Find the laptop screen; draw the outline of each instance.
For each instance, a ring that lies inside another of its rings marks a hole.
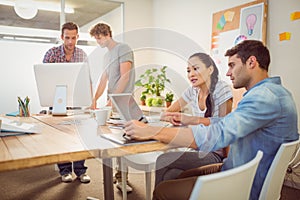
[[[136,120],[141,120],[145,119],[142,111],[135,100],[131,93],[122,93],[118,94],[111,94],[109,95],[111,99],[113,104],[116,108],[119,113],[125,121]]]

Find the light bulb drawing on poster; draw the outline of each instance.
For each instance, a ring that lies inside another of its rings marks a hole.
[[[264,9],[264,5],[263,3],[255,5],[246,7],[242,9],[241,8],[240,19],[240,35],[248,36],[247,37],[247,39],[253,39],[262,40],[263,17]]]
[[[253,33],[254,27],[256,23],[257,18],[255,14],[251,14],[247,16],[246,21],[246,25],[248,30],[248,34],[250,37]]]

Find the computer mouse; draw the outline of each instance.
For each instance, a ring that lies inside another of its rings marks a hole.
[[[47,114],[47,110],[42,110],[38,113],[43,114]]]

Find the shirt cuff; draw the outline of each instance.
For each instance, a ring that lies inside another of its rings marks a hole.
[[[218,122],[223,118],[221,117],[211,117],[209,118],[210,120],[210,124],[213,124]]]

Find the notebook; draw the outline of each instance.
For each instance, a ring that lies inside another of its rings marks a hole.
[[[136,120],[142,121],[146,123],[150,122],[152,126],[166,126],[170,124],[166,122],[161,122],[159,121],[159,117],[150,117],[150,118],[143,115],[143,112],[135,100],[132,94],[130,93],[122,93],[118,94],[111,94],[109,95],[112,102],[115,107],[123,120],[125,121]],[[121,126],[109,126],[113,133],[107,133],[101,134],[102,137],[119,144],[125,145],[132,144],[149,142],[153,142],[156,140],[139,141],[127,138],[124,134],[123,127]]]

